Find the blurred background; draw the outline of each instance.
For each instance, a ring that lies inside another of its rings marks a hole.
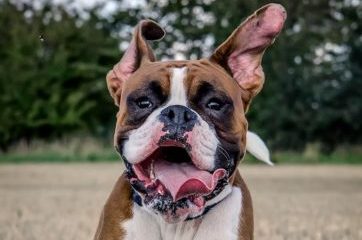
[[[164,40],[152,44],[158,59],[196,59],[208,56],[241,23],[244,18],[269,1],[253,0],[64,0],[0,0],[0,207],[0,239],[56,239],[90,239],[94,233],[102,206],[122,168],[122,164],[112,145],[112,139],[117,109],[108,93],[105,78],[106,74],[121,57],[131,38],[133,28],[140,19],[149,18],[157,21],[168,32]],[[261,136],[271,151],[276,167],[268,168],[249,156],[239,168],[246,179],[254,199],[256,239],[306,239],[351,240],[362,239],[362,75],[362,0],[274,0],[287,8],[288,16],[285,27],[273,46],[264,55],[263,63],[266,79],[263,91],[254,99],[247,117],[250,129]]]
[[[0,0],[0,106],[1,110],[0,125],[0,161],[79,161],[118,160],[111,146],[116,110],[106,88],[105,75],[120,58],[127,47],[134,27],[140,19],[149,18],[156,20],[165,28],[167,35],[162,41],[152,44],[159,59],[195,59],[209,56],[215,47],[223,41],[243,19],[268,1],[230,0],[226,2],[213,0],[183,1],[168,0],[156,1],[137,0],[131,1],[80,0],[76,1],[58,0]],[[362,5],[360,0],[304,0],[300,1],[280,1],[287,9],[288,17],[284,30],[275,43],[266,53],[263,62],[266,80],[264,89],[253,102],[248,117],[251,129],[260,135],[267,143],[273,154],[272,159],[277,162],[337,162],[362,163],[362,93]]]

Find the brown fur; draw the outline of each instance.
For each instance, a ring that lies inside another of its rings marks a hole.
[[[246,184],[241,176],[239,170],[237,170],[234,177],[233,186],[239,187],[241,189],[242,195],[242,208],[240,217],[239,222],[239,240],[252,240],[253,238],[254,223],[253,218],[253,209],[251,196]]]
[[[103,209],[98,226],[96,233],[93,240],[117,240],[124,239],[125,233],[124,229],[121,228],[121,223],[126,220],[132,218],[132,210],[133,204],[131,196],[131,187],[129,183],[124,174],[119,177]]]

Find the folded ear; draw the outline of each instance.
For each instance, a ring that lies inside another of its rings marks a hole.
[[[106,77],[108,89],[110,93],[113,98],[116,105],[118,106],[119,104],[121,93],[123,83],[145,62],[151,62],[155,61],[155,57],[152,50],[146,40],[158,40],[162,38],[165,34],[164,30],[156,23],[150,20],[143,20],[139,22],[134,31],[134,34],[131,42],[120,61],[109,71]]]
[[[271,45],[276,37],[282,29],[286,16],[286,11],[280,4],[268,4],[258,10],[244,21],[229,37],[229,38],[218,47],[211,57],[210,60],[219,64],[229,72],[242,88],[248,93],[244,100],[247,106],[250,101],[261,89],[264,82],[264,74],[261,65],[262,56],[267,47]]]

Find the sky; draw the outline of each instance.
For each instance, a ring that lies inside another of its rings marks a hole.
[[[103,5],[103,9],[100,13],[103,17],[107,17],[108,14],[109,16],[112,12],[117,10],[118,6],[117,2],[121,2],[118,0],[63,0],[13,0],[11,1],[15,3],[24,2],[32,3],[35,7],[39,8],[41,7],[43,2],[51,2],[55,5],[63,5],[70,9],[76,9],[81,13],[83,9],[91,8],[95,6],[96,5]],[[121,0],[123,7],[128,8],[135,8],[140,6],[144,6],[146,4],[145,0]]]

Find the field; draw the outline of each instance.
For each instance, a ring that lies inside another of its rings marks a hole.
[[[243,175],[247,182],[253,196],[255,215],[255,240],[295,240],[300,239],[353,240],[362,239],[362,166],[354,165],[343,165],[333,166],[329,165],[283,166],[271,167],[256,165],[242,165],[241,170]],[[42,164],[0,164],[0,240],[7,240],[85,240],[91,239],[94,233],[102,206],[122,168],[120,163],[65,163]]]

